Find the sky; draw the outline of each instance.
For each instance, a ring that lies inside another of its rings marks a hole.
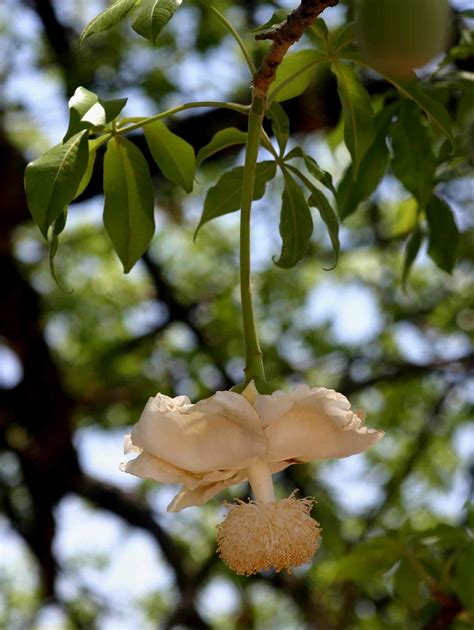
[[[60,564],[66,568],[59,580],[60,591],[69,596],[85,588],[90,589],[110,610],[103,619],[100,630],[132,630],[153,628],[130,603],[156,591],[167,593],[172,598],[172,576],[162,562],[156,546],[145,532],[125,526],[120,520],[103,511],[92,509],[75,496],[67,496],[59,505],[56,512],[58,528],[54,549]],[[15,53],[16,69],[2,89],[2,98],[25,105],[34,124],[41,128],[43,136],[34,148],[39,152],[47,145],[60,139],[67,124],[67,114],[60,86],[53,75],[48,77],[33,68],[34,52],[28,42],[39,34],[39,26],[33,14],[20,8],[17,1],[5,0],[0,7],[0,20],[9,14],[20,43]],[[306,306],[305,320],[308,326],[329,322],[334,341],[357,345],[369,343],[384,326],[373,291],[356,283],[341,287],[328,279],[314,288]],[[358,456],[321,465],[319,480],[334,492],[335,498],[348,514],[357,514],[369,509],[380,500],[379,480],[371,473],[366,457]],[[125,489],[133,489],[140,481],[118,470],[122,457],[123,431],[104,431],[97,428],[84,428],[77,431],[76,440],[80,460],[85,472]],[[235,68],[233,48],[224,47],[218,59],[212,57],[203,62],[192,56],[180,67],[177,77],[189,99],[220,98],[236,79],[227,66]],[[467,340],[461,335],[453,336],[449,343],[437,348],[409,324],[400,324],[395,336],[403,357],[412,362],[422,364],[436,358],[450,358],[465,354]],[[4,518],[0,517],[0,578],[5,575],[24,586],[35,582],[35,570],[22,542]],[[444,519],[456,519],[467,496],[466,478],[462,471],[455,476],[452,487],[445,492],[432,492],[420,497],[420,486],[406,487],[407,496],[418,503],[422,500]],[[238,594],[233,586],[217,577],[202,591],[199,604],[201,615],[210,621],[220,614],[234,611],[238,605]],[[21,378],[21,367],[16,356],[0,341],[0,387],[7,389],[15,386]],[[257,206],[254,237],[260,243],[254,259],[256,269],[263,267],[275,245],[273,240],[265,240],[263,222]],[[455,451],[465,466],[474,453],[474,429],[459,429],[455,437]],[[168,519],[186,524],[198,507],[171,517],[164,512],[165,500],[171,491],[157,495],[155,508],[158,520],[165,526]],[[61,626],[62,614],[55,606],[48,606],[41,611],[35,630],[50,630]],[[148,313],[137,313],[130,324],[137,335],[161,315],[151,308]],[[138,94],[132,94],[126,112],[127,116],[148,114],[149,104]],[[99,200],[92,200],[87,204],[89,220],[99,221],[102,210]],[[94,555],[102,553],[112,558],[111,564],[104,569],[94,565]],[[73,2],[55,3],[66,20],[74,11]],[[87,8],[88,18],[93,17],[103,4],[94,1]],[[318,156],[323,166],[335,166],[323,162],[330,159],[322,146]],[[77,568],[78,556],[90,558],[90,564]],[[336,9],[328,14],[335,23],[340,17]],[[457,2],[458,6],[470,7],[471,2]],[[184,45],[187,37],[186,29],[181,30]],[[14,115],[11,124],[22,124]],[[291,7],[295,4],[289,0],[281,4]],[[229,225],[235,224],[235,217],[228,217]],[[15,465],[0,459],[0,465]],[[0,59],[4,51],[0,39]],[[261,14],[262,22],[269,16]],[[243,81],[245,69],[241,65]]]

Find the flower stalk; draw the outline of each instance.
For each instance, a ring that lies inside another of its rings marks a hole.
[[[275,501],[275,497],[271,471],[268,463],[264,461],[260,461],[249,467],[247,471],[248,479],[254,495],[255,500],[264,503],[270,503]]]
[[[248,123],[248,139],[245,158],[241,204],[240,245],[240,283],[245,353],[246,357],[245,370],[246,381],[249,382],[253,379],[266,381],[265,376],[262,353],[259,343],[253,307],[251,283],[250,284],[251,269],[250,225],[251,217],[251,208],[254,191],[257,159],[260,141],[261,130],[265,109],[265,98],[253,94]]]

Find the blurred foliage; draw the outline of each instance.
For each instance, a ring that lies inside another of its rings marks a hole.
[[[384,440],[367,454],[353,459],[294,467],[278,477],[278,493],[283,497],[296,487],[319,500],[313,514],[323,527],[323,543],[311,566],[286,574],[239,578],[215,558],[215,525],[223,514],[220,500],[170,516],[164,512],[170,489],[148,482],[135,484],[128,512],[113,504],[104,486],[99,497],[70,486],[91,513],[112,511],[128,539],[143,506],[148,506],[167,537],[157,554],[170,579],[154,591],[130,596],[123,627],[162,628],[324,628],[377,630],[387,628],[472,628],[474,621],[472,570],[474,559],[474,514],[471,503],[474,485],[473,444],[474,224],[472,218],[472,51],[467,19],[457,14],[451,50],[430,80],[432,90],[449,110],[465,160],[451,159],[439,136],[422,127],[443,166],[437,169],[437,194],[450,203],[461,232],[457,266],[451,276],[435,266],[422,245],[405,290],[401,287],[405,241],[417,222],[418,205],[394,164],[370,197],[342,224],[340,262],[331,272],[334,256],[324,223],[314,211],[315,228],[307,257],[289,272],[271,263],[280,246],[277,231],[281,185],[276,179],[255,207],[253,242],[257,312],[268,377],[282,388],[299,381],[336,388],[349,396],[354,407],[368,410],[368,424],[387,431]],[[69,405],[75,449],[87,431],[97,431],[98,449],[103,436],[125,432],[139,416],[147,398],[159,391],[172,396],[186,394],[196,401],[241,380],[243,354],[239,308],[236,216],[220,218],[205,227],[193,244],[206,190],[224,170],[243,161],[240,151],[208,161],[199,172],[193,198],[156,176],[156,233],[147,256],[126,277],[100,224],[101,199],[83,199],[71,206],[69,229],[62,237],[56,263],[61,282],[74,293],[63,292],[50,276],[46,245],[33,223],[19,219],[8,243],[24,282],[40,297],[40,321],[30,320],[31,336],[39,325]],[[56,33],[40,10],[49,3],[6,3],[11,15],[2,14],[2,37],[9,51],[1,65],[6,94],[2,134],[30,160],[65,132],[58,124],[45,123],[40,110],[54,105],[41,99],[40,81],[55,93],[54,107],[65,117],[66,99],[80,83],[108,98],[129,95],[150,113],[196,96],[237,97],[247,85],[234,49],[220,23],[198,2],[181,6],[182,20],[164,31],[155,50],[124,26],[93,38],[78,52],[77,33],[105,3],[53,2],[59,29]],[[42,492],[36,496],[25,460],[31,450],[53,448],[56,439],[46,422],[42,431],[27,424],[42,405],[50,405],[39,385],[33,398],[38,406],[25,418],[10,411],[8,396],[23,386],[0,381],[0,508],[10,526],[21,535],[23,553],[5,564],[0,555],[0,628],[39,628],[43,608],[51,603],[63,612],[57,628],[106,628],[118,613],[96,585],[115,555],[102,553],[98,540],[88,540],[88,552],[57,557],[62,585],[46,600],[40,554],[31,542],[31,531],[40,531]],[[338,121],[340,108],[334,82],[323,80],[287,106],[294,138],[340,182],[349,162]],[[240,30],[255,27],[270,18],[277,2],[217,2]],[[371,72],[361,72],[377,112],[389,86]],[[353,10],[351,2],[327,11],[330,28],[339,30]],[[0,340],[1,360],[10,365],[3,350],[23,355],[2,328]],[[24,78],[29,96],[13,80],[26,55],[30,68]],[[60,508],[68,492],[61,488],[51,510],[61,528]],[[188,117],[187,140],[203,125],[202,119]],[[249,494],[245,484],[223,494],[227,500]],[[234,605],[214,608],[213,588]],[[177,544],[179,564],[166,552],[169,540]],[[0,308],[12,308],[5,291]],[[140,567],[130,566],[130,584]],[[256,58],[267,44],[255,43]],[[62,461],[64,479],[72,462]],[[181,564],[186,588],[178,581]]]

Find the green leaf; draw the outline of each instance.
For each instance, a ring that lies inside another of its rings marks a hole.
[[[105,123],[108,123],[117,118],[125,106],[129,98],[125,97],[126,98],[121,98],[108,100],[98,99],[103,108],[105,113]]]
[[[162,30],[171,19],[182,0],[141,0],[138,7],[135,18],[132,24],[132,28],[140,35],[155,45],[158,37]]]
[[[67,207],[58,217],[53,224],[53,226],[49,243],[49,262],[51,275],[58,286],[64,291],[68,293],[72,293],[72,291],[67,291],[59,280],[56,271],[54,261],[59,245],[59,236],[65,228],[68,212]]]
[[[337,193],[335,188],[333,182],[331,174],[326,171],[320,167],[316,161],[311,156],[305,155],[304,160],[306,167],[311,175],[325,186],[329,190],[333,193],[333,194],[337,199]]]
[[[377,536],[355,546],[352,550],[335,560],[325,562],[332,570],[334,581],[338,581],[353,580],[359,582],[366,580],[380,579],[399,559],[400,553],[396,542],[388,536]]]
[[[271,106],[266,113],[266,116],[271,120],[273,132],[277,140],[280,151],[280,155],[284,154],[289,136],[289,131],[290,125],[288,116],[282,106],[277,102],[273,102]]]
[[[82,116],[81,121],[83,123],[89,123],[89,126],[96,127],[102,126],[112,121],[120,114],[128,99],[124,98],[111,100],[103,100],[99,98],[97,103],[96,103]]]
[[[75,91],[73,95],[69,100],[69,125],[66,133],[63,139],[63,142],[67,142],[71,137],[80,131],[88,127],[88,125],[83,123],[82,118],[92,107],[98,103],[98,96],[83,87],[78,87]]]
[[[429,241],[428,254],[437,265],[446,272],[451,273],[455,265],[459,243],[459,232],[451,208],[442,200],[433,194],[425,209],[429,230]]]
[[[215,134],[209,143],[200,149],[196,157],[196,163],[198,167],[207,159],[216,153],[226,148],[239,144],[247,144],[247,133],[234,127],[230,127],[219,131]]]
[[[474,543],[472,542],[468,545],[461,549],[455,565],[455,590],[461,601],[468,610],[474,611],[474,574],[473,570],[474,562]]]
[[[204,210],[199,224],[195,232],[194,239],[196,239],[199,231],[204,224],[213,219],[239,210],[241,206],[242,189],[244,168],[241,165],[230,170],[223,174],[215,185],[208,190],[204,204]],[[276,176],[276,163],[273,161],[266,161],[257,163],[254,193],[253,198],[255,200],[262,198],[265,193],[266,184]]]
[[[423,235],[419,227],[417,226],[408,239],[404,255],[403,269],[402,274],[402,287],[405,288],[409,275],[411,269],[415,261],[421,247],[423,240]]]
[[[153,188],[148,165],[140,150],[130,141],[120,136],[115,136],[108,143],[104,161],[104,191],[105,195],[104,218],[104,224],[115,250],[123,264],[125,273],[128,273],[138,259],[142,256],[154,234],[154,211]]]
[[[173,182],[179,185],[188,193],[192,192],[194,178],[196,167],[196,161],[193,147],[186,141],[169,130],[163,122],[159,120],[143,127],[147,143],[154,159],[164,176]]]
[[[328,42],[329,32],[327,26],[325,22],[322,18],[318,18],[313,24],[311,31],[317,40],[321,48],[326,51],[328,47]]]
[[[468,18],[474,18],[474,9],[468,9],[461,11],[460,14]]]
[[[353,176],[357,177],[361,162],[374,139],[375,134],[373,121],[374,115],[370,98],[355,72],[347,66],[335,60],[332,64],[332,70],[337,77],[338,91],[343,108],[344,128],[344,139],[353,161]]]
[[[408,561],[407,559],[402,558],[394,575],[394,587],[395,595],[399,597],[409,608],[415,608],[419,605],[420,593],[419,593],[422,582],[421,578]]]
[[[449,114],[444,105],[427,95],[423,90],[415,74],[413,74],[412,78],[403,80],[399,78],[387,77],[397,88],[402,95],[413,100],[423,109],[434,126],[438,128],[449,140],[454,148],[454,138]]]
[[[436,165],[428,130],[422,123],[419,109],[413,102],[405,100],[402,104],[397,120],[391,127],[391,136],[394,155],[392,166],[396,176],[403,185],[418,201],[422,211],[432,194]]]
[[[337,265],[340,251],[339,232],[339,223],[336,214],[323,193],[315,187],[311,187],[311,194],[308,200],[309,206],[317,208],[322,219],[326,225],[335,255],[335,262],[333,268]]]
[[[83,87],[78,87],[75,91],[74,95],[69,99],[69,112],[70,116],[68,129],[62,142],[66,142],[71,137],[82,130],[91,128],[93,126],[101,126],[116,118],[120,113],[128,100],[127,98],[110,100],[102,100],[95,94]]]
[[[313,229],[313,223],[311,213],[305,197],[301,189],[292,178],[287,171],[284,171],[285,184],[282,197],[282,205],[279,229],[282,240],[282,248],[279,260],[272,259],[276,265],[283,268],[290,268],[296,265],[306,254]]]
[[[297,158],[304,158],[305,154],[303,150],[300,146],[296,146],[287,153],[284,157],[284,161],[288,161]]]
[[[304,161],[307,169],[311,175],[321,183],[329,190],[330,190],[337,200],[337,193],[333,183],[331,174],[321,168],[314,158],[304,153],[301,147],[295,147],[284,157],[284,161],[288,161],[297,158],[302,158]]]
[[[258,33],[270,30],[273,26],[278,25],[287,19],[289,13],[283,9],[276,9],[268,21],[262,25],[251,30],[250,29],[250,33]]]
[[[442,104],[429,96],[425,93],[414,71],[407,77],[402,77],[394,76],[384,73],[383,76],[396,87],[401,95],[414,101],[419,107],[423,109],[434,126],[438,128],[449,140],[454,149],[454,139],[450,117],[448,112]],[[348,60],[369,67],[371,67],[360,54],[361,53],[347,52],[340,52],[340,58]],[[380,69],[374,69],[374,70],[380,74]]]
[[[88,131],[83,131],[71,137],[65,144],[57,145],[28,165],[25,172],[25,189],[30,212],[45,238],[49,227],[64,210],[67,205],[73,200],[87,167],[88,157]]]
[[[314,70],[317,65],[327,60],[327,56],[319,51],[309,49],[286,55],[277,70],[275,79],[272,86],[268,99],[269,104],[274,101],[281,102],[297,96],[304,92],[314,75]]]
[[[386,142],[386,135],[393,113],[393,107],[386,107],[376,118],[375,123],[376,135],[375,140],[365,155],[360,166],[358,176],[354,176],[354,164],[350,165],[339,184],[337,193],[340,219],[343,220],[355,212],[359,204],[366,199],[376,190],[386,171],[389,160],[389,153]]]
[[[137,4],[138,0],[115,0],[110,6],[94,18],[84,29],[80,37],[80,46],[84,41],[85,39],[92,35],[109,29],[114,26],[124,18],[131,10]]]
[[[441,523],[428,530],[425,530],[419,534],[418,539],[422,545],[432,547],[433,549],[445,551],[457,549],[465,545],[465,543],[470,541],[470,536],[464,528],[459,526],[449,525],[445,523]]]
[[[341,51],[353,45],[356,38],[355,29],[355,23],[349,23],[342,28],[337,34],[334,41],[333,46],[335,52]]]
[[[87,187],[91,180],[94,168],[97,153],[97,149],[102,143],[100,138],[89,141],[88,146],[88,160],[86,169],[75,194],[73,199],[75,199],[81,195]]]

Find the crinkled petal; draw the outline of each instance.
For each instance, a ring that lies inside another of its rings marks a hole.
[[[302,462],[318,459],[346,457],[364,451],[383,437],[383,432],[365,427],[360,417],[351,410],[349,401],[342,394],[323,388],[315,388],[299,387],[291,393],[276,392],[270,396],[258,396],[254,404],[260,415],[268,442],[266,459],[271,462],[293,459]]]
[[[126,434],[124,437],[124,454],[136,453],[138,454],[142,452],[142,449],[134,445],[132,441],[131,434]]]
[[[198,476],[190,472],[172,465],[143,451],[136,458],[121,464],[120,469],[124,472],[146,479],[152,479],[159,482],[166,483],[183,484],[190,488],[196,487],[202,480],[201,476]]]
[[[187,507],[196,506],[200,506],[211,499],[220,492],[229,487],[242,482],[248,479],[247,469],[240,469],[242,470],[217,471],[204,476],[202,481],[198,486],[191,488],[187,488],[183,486],[179,493],[175,496],[169,505],[166,511],[173,512],[177,512]],[[298,463],[294,461],[286,461],[284,462],[277,462],[270,464],[271,473],[274,474],[283,470],[292,464]],[[216,478],[220,475],[219,479]]]
[[[149,400],[138,423],[132,429],[132,443],[143,450],[180,468],[196,473],[203,473],[221,469],[243,468],[248,466],[255,457],[265,453],[266,441],[258,415],[250,403],[242,395],[231,392],[218,392],[213,396],[192,406],[182,399],[176,405],[173,399],[159,395]]]
[[[177,512],[187,507],[196,506],[200,506],[212,498],[217,494],[226,488],[240,483],[246,479],[246,469],[237,471],[229,478],[221,481],[213,482],[203,482],[197,487],[193,489],[182,488],[180,492],[176,495],[168,506],[167,512]]]

